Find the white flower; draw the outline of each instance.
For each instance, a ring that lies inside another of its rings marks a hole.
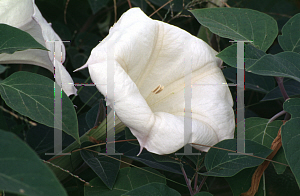
[[[0,63],[5,64],[19,64],[17,63],[38,65],[47,69],[54,73],[54,64],[57,70],[55,77],[58,84],[61,85],[64,91],[68,96],[72,94],[76,94],[76,89],[73,84],[73,80],[62,64],[65,60],[65,48],[60,38],[54,31],[51,26],[42,16],[39,10],[35,4],[33,0],[0,0],[0,22],[20,29],[30,34],[37,41],[48,49],[50,51],[31,49],[23,51],[18,51],[12,54],[0,54]],[[54,51],[58,51],[61,47],[62,55],[62,60],[54,59]],[[54,50],[54,42],[46,42],[48,41],[57,41],[55,46],[57,50]]]
[[[93,49],[87,63],[79,69],[88,67],[91,78],[100,92],[105,96],[107,92],[107,78],[107,65],[109,59],[114,65],[114,86],[114,100],[108,96],[106,101],[114,108],[118,117],[131,131],[138,140],[141,148],[145,148],[149,151],[158,154],[167,154],[175,152],[184,146],[184,119],[185,111],[184,88],[185,66],[192,66],[192,133],[189,137],[188,143],[195,143],[207,145],[213,145],[222,140],[233,138],[235,125],[233,109],[233,101],[227,85],[220,85],[226,82],[218,65],[222,61],[214,56],[218,53],[203,41],[181,29],[163,22],[150,19],[138,8],[132,8],[123,14],[118,22],[110,29],[109,34],[100,44]],[[193,146],[206,152],[209,147]],[[112,55],[108,50],[113,51]]]

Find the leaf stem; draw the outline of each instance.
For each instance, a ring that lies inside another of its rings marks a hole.
[[[278,84],[278,86],[280,89],[281,93],[283,96],[284,100],[285,100],[289,99],[289,97],[284,87],[283,82],[283,77],[275,77],[276,80]]]
[[[278,86],[280,89],[282,95],[283,95],[284,100],[285,102],[288,98],[289,100],[289,97],[284,87],[283,82],[283,77],[275,77],[276,80],[278,84]],[[291,117],[292,116],[288,113],[286,113],[284,120],[289,120]]]
[[[283,111],[280,112],[274,115],[268,122],[268,124],[272,122],[280,116],[287,113],[287,112],[283,110]]]
[[[198,187],[197,188],[198,178],[198,168],[196,168],[196,170],[194,182],[194,194],[198,193],[196,192]]]
[[[190,182],[184,169],[182,164],[180,164],[180,167],[182,171],[184,177],[189,190],[191,196],[193,196],[194,195]]]
[[[207,176],[204,176],[200,184],[196,190],[195,194],[199,192],[200,192],[201,189],[205,182],[207,178]]]

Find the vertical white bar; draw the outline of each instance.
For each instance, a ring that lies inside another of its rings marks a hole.
[[[62,56],[62,46],[59,41],[51,41],[54,45],[54,75],[55,79],[54,86],[54,152],[52,153],[45,153],[45,155],[63,155],[61,154],[68,155],[72,153],[62,153],[62,89],[60,86],[63,84],[58,84],[57,75],[63,75],[57,71],[61,71],[58,67],[57,63],[61,62]]]
[[[237,152],[240,152],[245,153],[245,127],[244,106],[244,88],[245,82],[244,84],[245,79],[245,75],[244,73],[245,69],[244,64],[244,42],[237,42],[237,123]]]
[[[251,42],[249,41],[236,41],[237,43],[237,87],[236,85],[237,91],[237,107],[236,109],[237,113],[236,118],[237,122],[237,153],[227,153],[230,155],[245,155],[245,116],[244,97],[245,79],[245,75],[244,54],[244,43],[247,42]],[[252,153],[246,153],[249,154],[254,154]]]
[[[113,118],[107,118],[107,125],[106,154],[109,155],[123,155],[123,153],[116,153],[115,150],[115,119],[114,100],[114,91],[115,87],[114,78],[114,71],[115,73],[114,67],[114,63],[115,63],[114,59],[115,41],[113,40],[109,40],[107,44],[107,97],[112,97],[113,102],[112,105],[112,110]],[[108,121],[113,120],[113,123]]]
[[[183,139],[185,144],[188,144],[184,146],[184,152],[182,153],[174,153],[177,155],[199,155],[202,153],[193,153],[192,151],[192,147],[189,143],[189,138],[192,134],[192,107],[191,109],[192,101],[192,61],[193,63],[192,59],[191,62],[187,65],[185,66],[184,71],[185,75],[184,79],[185,83],[184,94],[185,105],[184,116],[184,135]]]

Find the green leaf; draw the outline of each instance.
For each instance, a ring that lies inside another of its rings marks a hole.
[[[227,38],[234,40],[245,40],[253,41],[253,45],[257,47],[263,51],[266,51],[272,44],[277,36],[278,32],[277,22],[270,16],[261,12],[254,10],[249,9],[233,8],[206,8],[202,9],[189,10],[195,17],[203,26],[208,27],[210,31],[222,37]]]
[[[0,45],[0,54],[3,53],[13,54],[14,52],[19,51],[30,49],[38,49],[47,50],[47,48],[46,48],[39,43],[29,34],[17,28],[4,24],[0,24],[0,32],[1,36]]]
[[[255,118],[247,118],[245,121],[245,139],[248,139],[254,141],[267,147],[270,148],[274,139],[275,139],[282,124],[282,121],[274,121],[270,123],[267,122],[270,120],[261,118],[253,117]],[[286,164],[287,163],[285,159],[284,153],[282,149],[277,152],[275,157],[272,159],[275,161]],[[286,166],[272,162],[275,168],[277,173],[281,173],[285,171]]]
[[[252,46],[247,44],[245,47],[245,71],[260,75],[269,76],[273,76],[286,77],[291,78],[300,82],[300,67],[299,63],[300,59],[300,54],[293,52],[282,52],[275,55],[266,54],[262,51],[257,49]],[[221,58],[225,63],[233,67],[236,67],[237,56],[236,51],[236,44],[228,47],[218,54],[217,57]]]
[[[274,157],[273,160],[284,164],[288,165],[283,148],[280,148]],[[272,163],[277,174],[283,174],[285,171],[287,167],[287,166],[280,164],[272,162]]]
[[[284,79],[283,84],[286,91],[289,97],[300,95],[300,83],[292,79]],[[277,86],[268,93],[265,96],[261,101],[266,101],[278,99],[283,99],[282,94],[279,87]]]
[[[254,167],[259,165],[265,160],[247,155],[229,155],[230,152],[223,149],[227,149],[229,150],[236,151],[236,145],[237,139],[230,139],[228,140],[224,140],[216,144],[215,147],[224,148],[221,150],[221,149],[211,148],[206,155],[205,160],[205,164],[207,171],[206,173],[200,173],[203,175],[209,176],[228,177],[232,176],[244,169]],[[264,146],[250,140],[245,140],[245,145],[246,153],[253,153],[253,155],[258,157],[265,158],[272,152],[272,150]]]
[[[37,155],[31,149],[31,148],[22,141],[15,135],[9,132],[4,131],[0,130],[0,166],[0,190],[7,192],[25,195],[36,196],[52,196],[54,195],[67,196],[67,194],[55,176],[51,171],[47,165],[43,163]]]
[[[112,190],[108,189],[100,179],[101,178],[96,178],[91,181],[90,180],[90,185],[94,187],[85,186],[84,188],[84,192],[85,196],[98,196],[100,192],[102,196],[118,196],[122,194],[142,186],[148,184],[152,182],[156,182],[165,184],[166,182],[165,177],[157,171],[151,168],[139,168],[139,169],[132,167],[125,167],[127,168],[120,169],[116,182]]]
[[[248,67],[246,63],[246,71],[261,75],[272,76],[286,77],[291,78],[299,82],[300,82],[300,54],[293,52],[282,52],[275,55],[273,55],[269,54],[265,55],[253,64],[253,65],[249,66]]]
[[[251,89],[259,92],[266,93],[267,93],[272,90],[275,86],[275,82],[273,77],[263,76],[258,75],[247,72],[245,72],[245,85],[246,89]],[[236,83],[236,72],[237,74],[236,68],[229,67],[225,69],[224,68],[223,73],[226,79],[230,80],[231,82]]]
[[[92,10],[93,14],[95,14],[101,9],[104,7],[105,7],[109,0],[88,0],[89,3]]]
[[[282,35],[278,36],[278,40],[281,47],[284,51],[292,51],[298,53],[300,53],[300,33],[299,35],[300,29],[300,13],[299,13],[295,15],[283,26],[282,31]]]
[[[251,181],[253,173],[254,173],[257,168],[258,167],[253,167],[255,168],[248,168],[241,171],[237,174],[232,177],[226,178],[225,178],[229,185],[232,191],[233,195],[233,196],[237,196],[241,195],[241,193],[247,192],[251,185]],[[257,195],[258,195],[263,192],[263,177],[260,182],[260,183]]]
[[[299,144],[300,136],[299,132],[300,122],[300,99],[292,98],[294,99],[288,99],[284,104],[284,110],[291,114],[291,119],[282,126],[282,144],[286,157],[288,163],[295,177],[299,187],[300,187],[300,150],[299,152],[300,146],[300,142]]]
[[[121,195],[124,196],[154,196],[152,195],[159,196],[180,196],[180,193],[164,184],[154,182],[140,187],[128,192],[124,194]]]
[[[81,156],[83,159],[91,168],[101,179],[109,189],[112,189],[117,177],[120,167],[120,162],[121,156],[119,155],[112,155],[108,156],[100,155],[97,153],[95,153],[95,151],[98,152],[100,151],[95,148],[90,148],[87,150],[83,150],[80,151]],[[80,148],[82,148],[94,144],[90,142],[86,142],[82,144]],[[89,151],[88,150],[93,150],[94,152],[93,152]]]
[[[255,117],[251,118],[247,118],[245,121],[245,139],[251,140],[270,148],[273,141],[276,137],[279,130],[282,124],[282,121],[274,121],[268,124],[269,119]]]
[[[245,52],[244,55],[245,67],[246,69],[251,66],[255,63],[266,54],[266,53],[260,50],[249,44],[245,44],[244,47]],[[224,62],[232,67],[236,68],[237,66],[237,44],[234,44],[230,46],[221,51],[218,55],[215,55],[220,58],[224,61]]]
[[[53,92],[54,82],[51,80],[43,76],[28,72],[20,71],[11,75],[0,83],[0,90],[1,96],[9,107],[23,115],[28,117],[35,121],[50,127],[54,127],[54,90]],[[73,104],[64,92],[62,94],[62,119],[55,119],[61,122],[63,131],[70,135],[74,138],[79,142],[78,126],[77,118]]]

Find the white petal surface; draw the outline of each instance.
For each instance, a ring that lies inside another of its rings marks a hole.
[[[25,26],[29,23],[30,23],[32,19],[32,15],[34,11],[32,0],[0,0],[0,23],[8,24],[17,28],[21,28]]]
[[[234,128],[234,116],[232,108],[233,103],[231,95],[227,85],[221,85],[226,82],[222,73],[218,66],[221,60],[214,56],[218,53],[200,39],[177,27],[158,21],[150,19],[138,8],[133,8],[122,15],[119,21],[110,29],[109,34],[98,46],[93,49],[90,57],[84,67],[88,66],[91,78],[101,93],[107,95],[107,71],[108,62],[111,61],[115,71],[114,79],[115,83],[114,97],[107,97],[107,102],[114,108],[119,119],[127,126],[137,138],[141,146],[156,154],[168,154],[176,151],[185,145],[184,140],[184,110],[185,106],[184,93],[184,71],[186,66],[191,66],[192,70],[192,132],[189,136],[188,143],[195,143],[209,145],[213,145],[221,140],[233,138]],[[160,85],[165,87],[157,94],[151,91]],[[208,147],[194,146],[201,150],[208,151]],[[113,52],[112,60],[108,58],[108,50]]]

